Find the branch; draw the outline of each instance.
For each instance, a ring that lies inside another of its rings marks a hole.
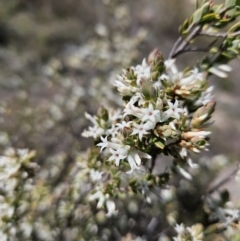
[[[188,48],[184,49],[180,52],[178,53],[180,54],[188,52],[208,52],[209,50],[209,48],[199,48],[195,47],[193,48]]]
[[[171,52],[170,53],[169,58],[174,58],[181,54],[181,53],[186,52],[187,52],[185,48],[193,38],[197,36],[201,30],[202,26],[199,25],[199,26],[194,27],[191,33],[184,39],[181,36],[174,45],[174,46]],[[190,28],[191,29],[193,26],[190,27]],[[177,45],[181,44],[180,45],[180,46]]]
[[[220,37],[224,38],[229,37],[235,37],[240,35],[240,31],[238,31],[233,33],[221,32],[215,33],[205,32],[203,31],[199,33],[199,35],[213,37]]]

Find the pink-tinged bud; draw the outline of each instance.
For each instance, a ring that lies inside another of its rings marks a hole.
[[[211,132],[207,131],[195,131],[197,132],[189,131],[191,132],[186,132],[182,134],[182,137],[187,140],[188,140],[194,137],[198,137],[203,138],[211,134]]]
[[[206,104],[207,105],[201,107],[193,114],[193,118],[191,122],[191,127],[193,128],[197,128],[204,123],[210,119],[211,115],[213,112],[215,108],[216,103],[213,101],[210,102]]]
[[[152,64],[152,63],[154,60],[157,54],[161,52],[156,48],[154,49],[153,50],[149,55],[148,58],[148,65]]]

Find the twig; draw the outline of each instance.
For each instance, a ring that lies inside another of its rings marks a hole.
[[[225,38],[229,36],[230,37],[235,37],[240,35],[240,31],[238,31],[233,33],[221,32],[215,33],[205,32],[203,31],[199,33],[199,35],[213,37],[220,37]]]
[[[198,35],[201,30],[202,26],[198,25],[200,26],[196,26],[192,31],[186,38],[187,39],[182,39],[182,41],[178,41],[177,40],[176,45],[180,44],[180,46],[178,47],[174,47],[169,56],[169,58],[174,58],[181,54],[181,53],[186,52],[187,52],[185,48],[186,48],[186,47],[193,38]]]
[[[185,40],[184,39],[181,35],[174,44],[172,50],[171,50],[169,55],[169,59],[173,58],[174,55],[177,49],[178,49],[181,42]],[[191,30],[193,27],[193,25],[191,25],[188,27],[188,31],[192,31]]]
[[[169,59],[173,58],[173,56],[175,52],[178,47],[178,46],[183,40],[182,36],[181,35],[174,44],[174,45],[169,55]]]
[[[182,50],[181,53],[182,55],[182,53],[191,52],[208,52],[209,50],[209,48],[200,48],[194,47],[196,48],[187,48]]]

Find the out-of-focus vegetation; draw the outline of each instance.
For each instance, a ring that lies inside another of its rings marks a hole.
[[[175,22],[179,22],[185,11],[178,1],[171,1],[167,3],[154,1],[150,4],[146,1],[141,1],[137,3],[133,1],[60,1],[12,1],[1,1],[0,32],[0,49],[1,71],[0,75],[1,95],[1,146],[8,145],[23,148],[37,149],[39,158],[43,160],[49,155],[55,154],[60,152],[75,153],[87,147],[86,141],[82,142],[80,134],[84,127],[83,113],[87,109],[95,112],[100,100],[106,93],[109,83],[122,68],[132,64],[156,46],[160,46],[165,52],[170,46],[169,39],[176,35],[177,29],[170,26]],[[174,9],[179,9],[176,16]],[[114,95],[111,100],[115,101]]]

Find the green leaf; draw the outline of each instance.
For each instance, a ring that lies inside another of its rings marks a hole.
[[[219,4],[221,5],[214,5],[212,8],[212,10],[216,13],[220,13],[218,12],[222,9],[223,5],[224,4]]]
[[[240,22],[238,22],[232,26],[228,31],[229,32],[234,32],[239,30],[240,28]]]
[[[202,13],[203,15],[202,10],[201,8],[196,11],[195,12],[193,15],[193,23],[195,24],[199,23],[202,17]]]
[[[234,18],[236,14],[236,9],[234,8],[228,11],[226,12],[228,13],[226,13],[229,17]]]
[[[161,149],[164,149],[165,145],[163,142],[159,141],[158,141],[154,143],[155,146]]]
[[[239,54],[239,51],[237,49],[231,48],[226,49],[231,53],[237,55]]]
[[[205,15],[204,15],[202,19],[203,21],[207,21],[215,19],[219,18],[218,17],[215,13],[210,13]]]
[[[236,5],[236,0],[225,0],[225,7],[228,8],[234,7],[235,3]]]
[[[208,2],[204,4],[203,5],[203,6],[194,12],[193,17],[193,23],[196,24],[200,22],[203,16],[209,12],[210,7],[210,3]]]

